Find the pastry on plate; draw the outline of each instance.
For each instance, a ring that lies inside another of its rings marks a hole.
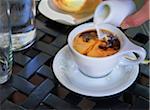
[[[97,6],[102,0],[53,0],[54,5],[59,9],[67,12],[78,13],[89,13],[94,12],[94,11]]]

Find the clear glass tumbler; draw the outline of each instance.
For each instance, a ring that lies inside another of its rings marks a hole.
[[[12,45],[13,51],[19,51],[27,48],[33,44],[35,40],[36,35],[35,20],[36,11],[35,0],[7,0],[9,1],[10,9],[10,15],[12,31]]]
[[[12,70],[12,52],[11,37],[11,31],[10,22],[9,18],[10,20],[9,13],[9,6],[7,0],[0,0],[0,84],[2,84],[6,82],[9,78],[11,76]]]

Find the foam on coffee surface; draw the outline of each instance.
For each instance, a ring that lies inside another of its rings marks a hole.
[[[104,37],[103,39],[98,39],[97,35],[96,30],[90,30],[88,31],[87,31],[77,35],[75,38],[73,42],[73,46],[75,50],[84,55],[92,57],[103,57],[110,56],[118,52],[120,48],[120,42],[116,36],[114,36],[111,32],[104,30],[100,30],[103,32],[108,36],[105,38],[108,38],[107,41]]]

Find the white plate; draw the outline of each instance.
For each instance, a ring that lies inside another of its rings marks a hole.
[[[84,22],[92,18],[93,16],[93,14],[89,14],[85,13],[81,14],[77,14],[67,13],[56,8],[52,2],[52,0],[41,0],[41,1],[38,8],[41,13],[48,18],[60,23],[70,25],[76,25]]]
[[[55,57],[53,63],[53,70],[55,75],[60,82],[66,87],[71,90],[75,92],[83,95],[97,97],[101,97],[113,95],[118,93],[121,92],[129,87],[136,79],[138,75],[139,69],[139,65],[129,66],[117,66],[108,76],[101,78],[92,78],[84,75],[79,71],[77,66],[73,59],[68,46],[66,46],[60,50]]]

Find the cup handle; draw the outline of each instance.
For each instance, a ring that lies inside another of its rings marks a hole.
[[[132,65],[139,64],[144,61],[145,57],[146,57],[146,53],[145,49],[130,42],[128,43],[127,43],[123,49],[122,49],[120,53],[121,53],[122,59],[121,60],[121,64],[123,64],[128,65],[128,64]],[[125,57],[126,54],[128,57],[127,53],[128,54],[134,53],[133,52],[137,54],[138,56],[138,58],[132,59],[130,59],[130,55],[129,58]]]

